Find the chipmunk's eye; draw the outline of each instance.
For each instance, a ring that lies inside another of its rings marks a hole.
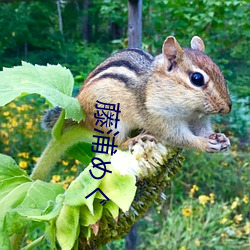
[[[204,78],[202,74],[198,72],[194,72],[196,73],[191,73],[190,75],[190,79],[192,83],[196,86],[200,87],[204,85]]]

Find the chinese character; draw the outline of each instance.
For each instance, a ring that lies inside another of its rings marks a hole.
[[[119,146],[115,145],[115,136],[120,133],[117,131],[113,136],[111,144],[110,143],[110,137],[108,136],[99,136],[93,135],[93,137],[97,138],[97,142],[92,142],[93,146],[94,145],[96,145],[96,150],[92,145],[92,152],[94,152],[108,154],[109,148],[111,148],[111,155],[115,154],[118,151],[113,149],[118,147]],[[104,134],[104,132],[100,130],[96,129],[94,129],[94,130],[103,134]],[[106,133],[109,134],[113,131],[111,130],[110,130]]]
[[[96,109],[98,109],[96,113],[94,113],[94,116],[97,120],[95,124],[96,125],[98,125],[100,121],[100,125],[102,128],[104,124],[106,127],[110,127],[112,126],[114,121],[115,121],[115,128],[117,128],[117,124],[119,120],[118,117],[118,116],[121,111],[119,110],[120,104],[119,102],[117,105],[117,110],[115,107],[116,105],[114,104],[102,103],[97,100],[96,102],[104,106],[105,107],[101,107],[97,105],[99,104],[95,104]],[[116,117],[115,115],[114,113],[116,113]]]

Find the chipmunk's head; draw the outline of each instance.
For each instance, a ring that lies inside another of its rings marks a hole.
[[[226,114],[230,112],[232,106],[227,87],[226,82],[222,73],[216,64],[204,53],[205,47],[202,39],[198,36],[194,36],[191,41],[191,48],[181,48],[175,37],[171,36],[165,40],[162,49],[162,54],[161,59],[165,74],[169,78],[173,77],[175,83],[179,85],[181,91],[185,98],[190,98],[194,105],[196,110],[205,114],[222,113]]]

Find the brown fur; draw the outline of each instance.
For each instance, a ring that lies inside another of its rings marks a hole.
[[[92,129],[96,127],[94,117],[96,101],[114,104],[120,103],[120,123],[119,130],[120,134],[117,138],[116,142],[120,144],[124,143],[128,138],[130,131],[134,129],[141,129],[156,137],[157,140],[163,143],[183,147],[195,147],[210,152],[221,150],[221,142],[217,143],[215,147],[207,137],[213,133],[207,114],[216,113],[226,113],[230,112],[231,104],[224,77],[218,67],[208,56],[203,53],[204,47],[203,41],[198,37],[192,38],[191,46],[196,49],[182,49],[174,37],[168,37],[163,45],[163,53],[155,58],[145,52],[135,49],[129,50],[125,50],[113,55],[98,66],[87,78],[78,96],[78,98],[87,115],[84,125]],[[194,86],[190,81],[189,74],[195,70],[201,70],[206,76],[207,82],[201,87]],[[109,128],[101,128],[107,131]]]

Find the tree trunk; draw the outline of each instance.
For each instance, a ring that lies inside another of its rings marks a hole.
[[[128,16],[129,14],[128,23],[128,47],[131,48],[141,48],[142,46],[142,0],[129,0],[128,3]]]
[[[63,36],[63,26],[62,17],[60,4],[60,0],[57,0],[57,9],[58,13],[59,25],[59,29],[62,36]]]
[[[129,233],[127,234],[126,239],[125,249],[128,250],[136,250],[137,234],[137,224],[134,224],[131,228]]]
[[[89,29],[88,16],[89,0],[83,0],[82,3],[83,16],[82,17],[82,39],[86,41],[90,40],[89,39]]]

